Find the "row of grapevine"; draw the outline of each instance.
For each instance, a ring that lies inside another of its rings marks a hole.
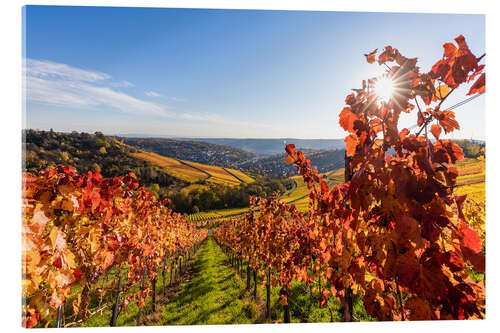
[[[123,177],[105,178],[95,171],[79,175],[74,168],[60,165],[42,170],[38,176],[27,173],[23,175],[23,291],[23,326],[32,327],[43,321],[60,320],[62,308],[75,285],[83,286],[81,293],[73,303],[74,312],[84,321],[89,315],[88,308],[92,286],[113,267],[118,273],[118,288],[113,315],[115,323],[118,312],[134,300],[140,308],[145,304],[145,299],[153,293],[158,277],[158,270],[163,265],[164,276],[167,257],[177,263],[188,251],[202,242],[207,234],[207,229],[200,229],[187,221],[185,216],[171,212],[164,201],[159,202],[149,190],[139,185],[134,174],[129,174]],[[141,289],[120,300],[120,292],[139,283]],[[122,287],[122,271],[127,268],[127,285]]]
[[[426,73],[421,73],[416,58],[405,58],[398,50],[388,46],[378,57],[378,63],[388,68],[384,77],[394,84],[394,95],[387,101],[380,101],[374,88],[379,78],[370,79],[346,98],[346,107],[341,111],[339,123],[349,134],[346,138],[346,157],[345,182],[330,189],[327,182],[295,146],[288,144],[286,161],[296,166],[309,190],[309,212],[300,214],[294,206],[279,202],[277,197],[268,200],[253,198],[249,215],[223,223],[214,233],[217,240],[239,258],[248,258],[250,267],[267,273],[268,284],[283,285],[282,304],[287,302],[286,289],[294,279],[322,285],[319,301],[322,306],[333,296],[342,304],[344,322],[353,320],[353,297],[362,298],[367,313],[381,320],[475,319],[485,316],[485,280],[477,282],[470,277],[476,273],[485,273],[484,220],[480,216],[482,207],[463,206],[467,195],[455,196],[458,172],[454,164],[465,157],[461,148],[451,141],[440,138],[442,130],[447,133],[460,128],[453,111],[440,109],[448,96],[462,84],[471,83],[469,95],[485,92],[484,65],[479,65],[481,58],[471,53],[462,35],[455,39],[459,47],[451,43],[444,44],[444,56]],[[405,128],[400,131],[398,125],[401,113],[417,113],[418,126],[414,134]],[[365,55],[369,63],[375,62],[377,50]]]

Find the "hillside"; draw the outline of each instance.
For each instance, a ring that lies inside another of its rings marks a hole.
[[[155,153],[166,157],[208,165],[242,170],[272,176],[283,176],[296,174],[294,167],[285,163],[284,142],[295,142],[298,149],[302,149],[307,157],[320,172],[326,172],[343,166],[344,150],[344,140],[315,140],[293,139],[203,139],[180,139],[142,137],[116,137],[127,144],[145,151]],[[228,171],[237,178],[243,175],[238,176],[237,172]],[[331,147],[340,146],[340,149],[332,150]],[[328,146],[331,150],[325,150]],[[201,142],[204,140],[211,142]]]
[[[456,163],[459,173],[459,177],[457,178],[458,188],[454,191],[458,195],[462,195],[466,194],[468,199],[470,199],[476,202],[481,202],[485,200],[485,161],[471,158],[467,158]]]
[[[184,160],[193,161],[200,163],[225,167],[234,167],[239,164],[246,161],[258,157],[255,153],[228,146],[197,141],[188,141],[163,138],[142,138],[116,137],[121,141],[128,145],[136,147],[143,150],[159,154],[163,156]]]
[[[192,183],[206,181],[210,183],[222,184],[230,186],[234,186],[243,183],[250,183],[254,181],[252,178],[237,170],[199,163],[162,156],[158,154],[142,151],[130,154],[133,156],[151,163],[156,166],[161,167],[163,171],[172,176],[187,182]]]
[[[188,185],[186,181],[165,172],[159,167],[145,160],[136,158],[130,154],[137,150],[112,137],[105,136],[99,132],[93,134],[73,132],[69,133],[64,133],[49,131],[40,131],[28,129],[23,131],[24,170],[35,174],[49,166],[63,164],[75,167],[78,172],[99,171],[104,177],[114,177],[133,172],[141,183],[147,186],[154,184],[166,189],[183,187]]]
[[[281,176],[288,175],[288,176],[297,174],[295,166],[287,164],[284,161],[286,154],[282,153],[273,155],[259,159],[250,160],[239,165],[239,169],[250,170],[248,171],[258,172],[270,175]],[[343,167],[344,165],[345,149],[340,150],[315,151],[309,150],[302,151],[307,159],[311,160],[313,166],[320,172],[326,172]]]

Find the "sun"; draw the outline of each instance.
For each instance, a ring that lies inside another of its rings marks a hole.
[[[382,76],[382,77],[376,80],[374,87],[375,94],[377,95],[380,100],[387,102],[392,98],[394,91],[394,83],[392,79],[387,76]]]

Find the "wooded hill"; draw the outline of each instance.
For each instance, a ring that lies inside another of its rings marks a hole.
[[[35,174],[49,166],[62,164],[75,167],[79,173],[90,171],[99,171],[105,177],[116,177],[132,172],[137,176],[140,183],[150,187],[153,183],[165,188],[188,186],[188,183],[170,175],[151,163],[129,155],[137,150],[112,137],[106,136],[99,132],[94,134],[73,132],[69,133],[63,133],[51,131],[41,131],[29,129],[23,131],[24,170]]]

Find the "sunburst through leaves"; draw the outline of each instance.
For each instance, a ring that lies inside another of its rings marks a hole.
[[[394,91],[394,81],[389,77],[387,76],[383,76],[376,80],[374,87],[374,91],[377,96],[378,96],[379,100],[387,102],[392,98]]]

